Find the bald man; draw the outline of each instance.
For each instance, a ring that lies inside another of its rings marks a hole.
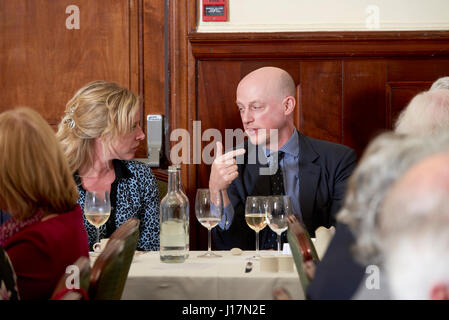
[[[292,77],[284,70],[273,67],[264,67],[251,72],[241,80],[237,88],[236,101],[245,132],[249,138],[241,149],[231,151],[222,155],[220,144],[217,157],[212,165],[209,183],[210,191],[224,190],[224,218],[217,228],[213,229],[214,241],[217,249],[224,250],[236,247],[246,250],[255,250],[255,232],[248,227],[245,220],[245,203],[247,196],[268,195],[273,193],[274,179],[273,170],[270,175],[263,174],[263,167],[277,168],[277,162],[280,166],[284,193],[291,198],[293,212],[304,224],[312,237],[319,226],[329,227],[335,224],[335,215],[341,207],[346,188],[346,183],[356,164],[356,156],[353,150],[345,146],[308,137],[302,134],[295,128],[293,116],[296,105],[296,88]],[[259,233],[260,249],[273,249],[277,247],[276,236],[267,226]],[[277,140],[269,134],[272,129],[277,129]],[[259,155],[254,163],[251,156],[253,150]],[[237,164],[235,157],[241,155],[245,159]]]

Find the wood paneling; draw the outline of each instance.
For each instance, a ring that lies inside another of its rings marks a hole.
[[[385,61],[381,60],[350,60],[346,59],[344,62],[344,73],[343,102],[340,107],[342,110],[343,120],[343,143],[355,149],[360,156],[366,145],[375,135],[388,128],[388,124],[389,114],[387,113],[386,96],[385,92],[386,86],[386,72]]]
[[[165,71],[166,63],[164,62],[166,58],[165,41],[165,21],[164,16],[165,4],[165,0],[150,1],[146,0],[143,5],[143,20],[144,26],[143,35],[144,39],[143,50],[144,67],[143,71],[144,83],[145,109],[146,113],[166,115],[165,89],[166,76]]]
[[[416,82],[414,81],[408,81],[404,82],[389,82],[386,89],[387,109],[389,113],[387,128],[393,128],[396,121],[401,110],[406,107],[414,96],[420,92],[428,90],[432,83],[427,81]]]
[[[300,92],[298,101],[298,105],[302,127],[298,127],[304,134],[313,136],[317,138],[334,142],[342,143],[342,61],[325,61],[305,61],[299,62],[301,69]]]
[[[403,59],[392,59],[387,61],[388,75],[388,81],[427,81],[431,83],[442,76],[448,76],[449,54],[446,54],[445,57],[441,57],[430,55],[419,59],[413,58],[405,60]],[[445,44],[441,49],[443,50],[449,45]]]
[[[194,56],[199,59],[227,58],[231,59],[238,58],[246,58],[269,59],[274,57],[293,58],[304,57],[308,58],[327,57],[333,58],[338,57],[392,57],[419,56],[430,57],[449,55],[449,31],[416,31],[394,32],[368,32],[284,32],[262,33],[201,33],[191,32],[189,36]]]
[[[136,49],[130,45],[130,5],[133,1],[103,0],[105,1],[73,0],[48,1],[44,0],[0,0],[0,88],[0,112],[18,105],[29,106],[39,111],[51,125],[56,126],[59,122],[66,103],[76,90],[88,82],[99,79],[115,81],[129,88],[132,84],[132,78],[136,68],[134,62]],[[80,10],[80,29],[66,29],[66,20],[69,15],[65,12],[68,5],[77,5]]]
[[[166,38],[165,33],[168,27],[165,22],[165,0],[139,0],[140,7],[139,10],[139,16],[141,20],[139,34],[141,40],[141,44],[139,48],[139,59],[141,62],[141,88],[139,92],[143,98],[143,110],[142,115],[143,125],[143,129],[146,135],[147,130],[146,117],[149,114],[160,114],[166,116],[167,101],[166,100],[167,82],[166,71],[166,57],[167,53],[166,46]],[[147,147],[146,143],[141,143],[137,155],[139,157],[147,157]],[[168,149],[163,145],[163,153]],[[165,162],[166,157],[161,160]]]
[[[187,37],[188,33],[193,31],[196,25],[197,14],[196,1],[180,0],[168,0],[168,15],[169,53],[168,58],[170,79],[169,80],[169,112],[167,115],[168,119],[168,134],[175,129],[187,129],[192,136],[192,130],[193,120],[197,119],[196,108],[196,80],[197,75],[196,62],[192,54],[191,45]],[[199,224],[196,218],[194,208],[194,201],[197,187],[196,180],[197,169],[196,165],[182,164],[182,180],[190,201],[190,247],[193,249],[202,249],[207,248],[207,230]],[[177,142],[171,142],[172,146]]]

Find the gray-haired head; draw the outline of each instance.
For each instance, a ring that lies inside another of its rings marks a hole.
[[[381,263],[381,257],[379,247],[380,240],[377,233],[378,225],[378,214],[383,200],[389,189],[396,179],[415,163],[427,156],[449,149],[449,135],[433,136],[415,136],[403,135],[389,132],[381,134],[370,143],[348,182],[348,188],[343,207],[337,216],[338,220],[349,225],[356,238],[356,244],[353,249],[355,258],[364,264]]]
[[[389,290],[392,298],[404,300],[449,299],[449,219],[442,217],[434,218],[408,223],[405,218],[400,229],[389,233],[387,237],[382,238],[382,246],[384,261],[383,266],[386,273]],[[429,214],[432,215],[437,212],[430,211]]]
[[[438,79],[434,82],[429,90],[433,90],[444,89],[449,89],[449,76],[445,76],[447,77],[442,77]]]
[[[395,132],[403,134],[439,134],[442,132],[449,132],[449,90],[445,89],[438,89],[435,90],[423,92],[415,96],[404,110],[401,112],[395,125]]]

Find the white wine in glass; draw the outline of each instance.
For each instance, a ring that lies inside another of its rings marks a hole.
[[[271,196],[267,198],[267,205],[268,209],[267,214],[267,222],[271,230],[277,234],[277,238],[278,242],[277,251],[280,255],[281,237],[282,232],[286,231],[288,227],[287,219],[288,215],[292,214],[290,198],[289,196]]]
[[[198,220],[202,225],[208,229],[208,252],[204,254],[199,256],[200,257],[212,258],[213,257],[222,257],[216,254],[211,251],[211,229],[215,227],[222,220],[223,212],[223,206],[222,191],[212,192],[208,189],[198,189],[197,192],[195,202],[195,210],[196,216]]]
[[[249,227],[256,232],[256,258],[260,257],[259,248],[259,232],[266,227],[267,223],[266,216],[267,206],[266,197],[262,196],[248,196],[246,200],[245,209],[245,219]]]
[[[107,222],[110,216],[111,208],[109,192],[107,191],[87,191],[86,194],[84,209],[84,214],[89,223],[96,227],[97,235],[96,242],[99,242],[100,238],[99,232],[99,228]]]

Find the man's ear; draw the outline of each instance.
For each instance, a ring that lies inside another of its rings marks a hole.
[[[433,300],[449,300],[449,288],[448,284],[444,283],[438,283],[432,287],[430,293],[430,299]]]
[[[291,115],[293,113],[296,106],[296,99],[292,96],[286,96],[283,101],[284,113],[287,117],[287,115]]]

